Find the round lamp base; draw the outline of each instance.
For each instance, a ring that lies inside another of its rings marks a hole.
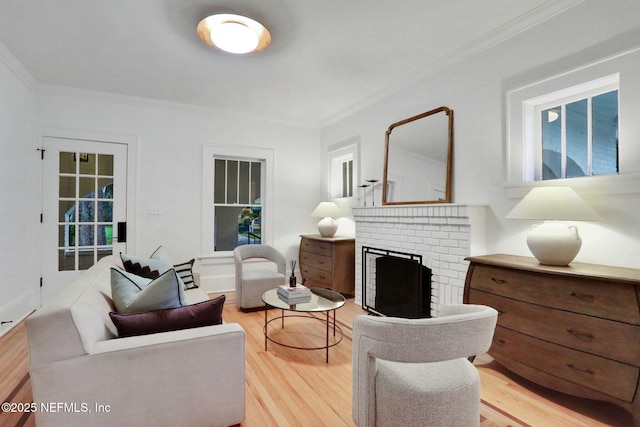
[[[578,253],[581,247],[582,241],[578,233],[577,227],[560,222],[550,221],[546,221],[542,224],[533,226],[527,238],[527,243],[529,248],[532,253],[541,264],[561,266],[568,265],[575,257]]]
[[[318,229],[322,237],[326,237],[329,238],[334,236],[337,231],[338,227],[337,223],[334,218],[328,217],[324,217],[318,224]]]

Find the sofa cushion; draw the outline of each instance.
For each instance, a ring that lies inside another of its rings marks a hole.
[[[148,279],[112,267],[111,272],[111,290],[113,302],[117,312],[127,314],[140,313],[155,310],[180,307],[187,305],[184,293],[184,286],[173,267],[155,279]]]
[[[166,260],[153,258],[141,258],[121,253],[120,256],[122,260],[124,268],[128,272],[145,278],[152,279],[158,278],[162,274],[172,268],[171,262],[166,262]]]
[[[118,330],[118,336],[123,337],[141,335],[163,332],[214,325],[222,324],[222,315],[225,299],[225,294],[213,299],[195,304],[177,308],[158,310],[137,314],[130,314],[110,313],[110,317]]]
[[[193,266],[195,262],[195,259],[191,259],[191,260],[184,263],[174,265],[174,268],[183,282],[185,289],[191,289],[199,287],[195,282],[193,271]]]
[[[163,246],[159,246],[151,255],[149,258],[142,258],[120,253],[125,271],[150,279],[154,279],[169,269],[173,267],[177,272],[184,285],[184,289],[190,289],[198,287],[195,282],[193,274],[193,265],[196,259],[192,259],[186,262],[174,265],[165,250]]]

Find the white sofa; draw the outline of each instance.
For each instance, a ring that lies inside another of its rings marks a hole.
[[[26,319],[30,356],[30,373],[36,410],[36,426],[226,426],[240,423],[245,417],[245,333],[239,324],[226,324],[117,339],[117,331],[109,316],[114,309],[111,299],[110,268],[121,264],[118,256],[109,256],[101,260],[68,286],[61,294]],[[205,300],[208,296],[198,288],[186,291],[188,302],[193,303]]]

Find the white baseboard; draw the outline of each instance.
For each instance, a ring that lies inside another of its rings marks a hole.
[[[0,308],[0,322],[9,322],[0,324],[0,338],[18,324],[38,307],[39,301],[39,296],[37,292],[28,292],[4,304]]]
[[[200,277],[200,287],[206,294],[225,292],[230,292],[235,291],[235,275],[226,275],[224,276],[218,276]]]

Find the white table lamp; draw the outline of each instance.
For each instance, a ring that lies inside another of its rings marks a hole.
[[[545,220],[542,224],[532,226],[527,239],[527,244],[530,250],[541,264],[554,265],[567,265],[573,260],[580,250],[582,242],[576,226],[568,224],[562,221],[587,221],[600,219],[599,215],[570,187],[535,187],[510,211],[506,218],[512,219],[522,219]]]
[[[335,217],[340,216],[341,211],[335,202],[321,202],[314,210],[311,214],[311,216],[324,218],[318,223],[318,229],[322,237],[333,237],[337,231],[338,225],[334,218]]]

